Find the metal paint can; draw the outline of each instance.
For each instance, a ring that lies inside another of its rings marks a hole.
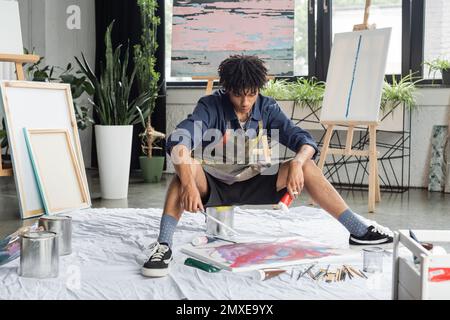
[[[212,216],[226,225],[234,229],[234,206],[225,206],[223,207],[210,207],[206,209],[208,215]],[[208,235],[226,237],[232,237],[233,233],[211,219],[206,218],[206,232]]]
[[[21,277],[42,279],[49,278],[54,278],[58,277],[59,269],[59,261],[57,235],[53,232],[41,231],[39,232],[28,232],[22,235],[21,236],[21,248],[19,274]]]
[[[39,226],[41,226],[47,231],[53,232],[57,234],[57,238],[59,250],[59,255],[63,256],[72,254],[72,218],[68,216],[46,216],[39,219]]]

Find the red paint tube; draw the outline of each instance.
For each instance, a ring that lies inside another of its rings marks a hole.
[[[288,212],[289,208],[289,207],[292,203],[294,199],[294,198],[291,197],[289,193],[286,193],[282,198],[280,202],[279,201],[278,206],[282,211],[287,212]]]

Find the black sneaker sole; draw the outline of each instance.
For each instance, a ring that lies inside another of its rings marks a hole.
[[[386,238],[384,239],[367,241],[355,239],[352,237],[350,237],[349,243],[350,245],[359,246],[366,246],[375,245],[388,244],[393,242],[393,239]]]
[[[148,277],[158,278],[159,277],[164,277],[168,275],[169,273],[169,268],[157,269],[151,269],[143,267],[142,266],[141,272],[143,276]]]

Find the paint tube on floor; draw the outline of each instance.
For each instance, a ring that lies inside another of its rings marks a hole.
[[[292,203],[294,199],[291,197],[289,193],[286,193],[278,204],[279,209],[283,211],[283,212],[287,212],[289,211],[289,207]]]
[[[252,279],[252,280],[263,281],[268,280],[286,272],[286,270],[282,269],[265,269],[263,270],[257,270],[250,272],[248,272],[244,273],[245,276]]]
[[[192,240],[191,243],[194,246],[199,246],[208,244],[218,240],[218,239],[212,237],[204,236],[199,236],[201,237],[197,237]]]

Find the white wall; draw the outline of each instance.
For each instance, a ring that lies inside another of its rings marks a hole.
[[[74,56],[84,52],[87,59],[93,68],[95,67],[95,1],[91,0],[19,0],[22,30],[24,47],[30,50],[35,49],[35,53],[45,57],[45,64],[65,68],[70,61],[75,66]],[[84,160],[87,167],[91,165],[91,129],[80,131],[81,146],[82,145]],[[66,11],[71,4],[80,7],[81,19],[80,29],[68,30],[66,22],[70,15]],[[3,74],[5,79],[11,79],[15,77],[10,67],[5,67],[0,72],[0,78]]]
[[[74,56],[81,57],[81,52],[83,52],[92,68],[95,69],[95,50],[96,46],[95,19],[95,1],[91,0],[45,0],[45,50],[44,54],[46,63],[50,65],[55,65],[65,68],[70,61],[76,67]],[[80,132],[80,137],[83,154],[86,167],[91,167],[92,127],[87,129]],[[69,30],[66,25],[69,14],[66,13],[67,8],[72,5],[79,6],[81,14],[81,29],[77,29]],[[83,103],[88,104],[85,97]],[[36,0],[28,0],[33,2]]]
[[[432,129],[434,125],[447,125],[450,114],[450,88],[420,88],[418,91],[418,106],[412,114],[411,155],[411,166],[410,170],[412,187],[422,187],[426,188],[428,185],[428,173],[430,158]],[[169,89],[167,95],[167,131],[171,132],[179,122],[183,120],[188,114],[192,112],[198,99],[204,94],[204,89],[193,88],[187,89]],[[173,172],[173,167],[169,162],[167,172]]]

